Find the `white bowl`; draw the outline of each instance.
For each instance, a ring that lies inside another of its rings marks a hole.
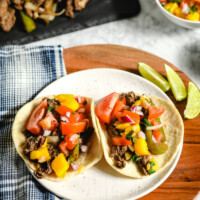
[[[165,9],[161,4],[159,0],[155,0],[159,8],[164,15],[172,22],[178,25],[183,27],[192,29],[196,29],[200,28],[200,21],[191,21],[184,19],[178,17],[172,14]]]

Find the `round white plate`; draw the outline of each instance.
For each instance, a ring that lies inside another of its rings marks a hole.
[[[62,182],[52,182],[36,178],[38,182],[42,184],[45,188],[63,198],[69,199],[105,200],[103,199],[110,200],[111,199],[116,200],[135,199],[143,196],[149,193],[156,188],[167,179],[174,169],[179,159],[181,153],[182,147],[181,148],[170,166],[144,179],[132,179],[121,175],[114,171],[106,162],[104,158],[97,164],[86,172],[68,181]],[[157,86],[137,75],[120,70],[110,69],[93,69],[91,70],[85,70],[70,74],[59,79],[52,83],[40,92],[37,97],[45,96],[50,94],[71,93],[91,97],[96,101],[110,93],[115,91],[118,92],[124,92],[133,91],[140,94],[155,95],[165,99],[171,101],[165,93],[160,90]]]

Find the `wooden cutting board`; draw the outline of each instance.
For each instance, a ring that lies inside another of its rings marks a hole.
[[[179,75],[187,88],[188,86],[188,82],[192,80],[179,69],[167,61],[152,54],[136,49],[129,47],[113,45],[87,45],[64,49],[63,56],[68,74],[76,71],[94,68],[113,68],[128,71],[132,73],[139,74],[137,68],[137,64],[139,61],[148,64],[159,72],[164,76],[166,76],[164,65],[165,63],[172,67]],[[200,115],[198,117],[192,120],[184,120],[185,132],[183,150],[178,164],[173,172],[163,184],[152,192],[140,199],[153,200],[167,200],[171,199],[184,200],[194,199],[194,198],[200,190]],[[171,91],[167,92],[167,94],[178,109],[182,117],[186,104],[186,100],[180,102],[176,102]]]

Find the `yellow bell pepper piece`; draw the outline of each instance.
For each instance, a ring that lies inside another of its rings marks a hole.
[[[42,147],[46,147],[47,145],[47,141],[48,139],[46,137],[44,144],[43,143]]]
[[[141,100],[137,100],[132,106],[133,108],[133,106],[137,106],[141,105]]]
[[[43,156],[44,158],[45,159],[41,159],[43,160],[39,162],[42,163],[47,161],[51,159],[51,158],[48,151],[47,147],[40,147],[39,149],[35,150],[33,150],[30,154],[30,159],[34,160],[37,159],[38,159],[38,162]]]
[[[198,12],[194,12],[196,13],[191,13],[186,16],[186,19],[192,21],[199,21],[200,20],[200,16]]]
[[[153,158],[149,161],[152,162],[156,165],[152,166],[152,168],[153,170],[157,171],[158,169],[158,165],[157,161]],[[150,170],[151,166],[149,162],[146,167],[147,170]]]
[[[141,156],[150,155],[150,151],[149,153],[146,140],[141,137],[137,138],[136,137],[134,145],[135,153],[137,156]]]
[[[61,104],[61,105],[66,106],[69,108],[70,108],[75,111],[79,108],[79,104],[78,103],[74,98],[73,94],[61,94],[56,96],[55,95],[55,99],[59,101]]]
[[[63,153],[60,153],[53,161],[51,164],[51,166],[54,171],[56,175],[56,176],[61,178],[64,177],[65,174],[69,168],[69,164],[66,159]]]
[[[118,129],[123,130],[130,126],[130,124],[128,123],[123,123],[125,124],[120,124],[115,127]]]

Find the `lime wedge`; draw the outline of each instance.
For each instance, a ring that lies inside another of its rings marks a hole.
[[[151,67],[144,63],[138,62],[138,69],[141,75],[146,79],[150,81],[156,85],[165,92],[169,90],[170,88],[170,86],[167,80],[159,73],[154,69]]]
[[[186,90],[185,86],[183,82],[179,76],[172,68],[165,64],[165,68],[168,80],[172,90],[174,96],[176,100],[176,101],[180,101],[186,98],[187,96]]]
[[[184,112],[184,117],[187,119],[192,119],[196,117],[200,114],[200,91],[197,87],[193,82],[189,82],[188,91],[188,95],[186,108]]]

